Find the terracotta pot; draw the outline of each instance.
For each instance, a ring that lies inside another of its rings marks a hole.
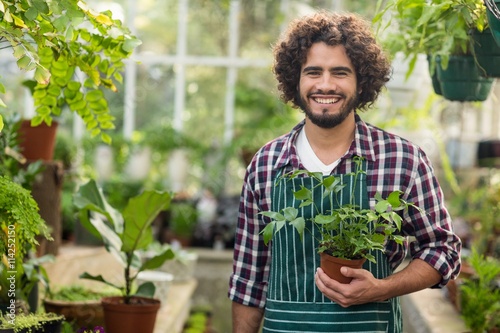
[[[50,127],[43,123],[35,127],[31,127],[30,120],[23,120],[19,132],[21,152],[26,159],[31,160],[37,160],[52,161],[54,153],[56,134],[58,124],[55,120]]]
[[[46,299],[44,302],[45,311],[60,314],[65,316],[66,320],[72,324],[74,328],[104,326],[104,313],[100,300],[78,301],[59,301]]]
[[[134,296],[131,300],[131,304],[124,304],[124,299],[120,296],[114,297],[104,297],[102,300],[102,304],[104,312],[105,327],[106,333],[152,333],[154,330],[157,313],[161,305],[160,300],[143,297]]]
[[[366,260],[365,258],[354,260],[350,260],[338,258],[321,252],[320,257],[320,265],[324,272],[331,278],[341,283],[347,284],[351,282],[352,278],[346,277],[340,272],[341,267],[345,266],[357,269],[361,268]]]

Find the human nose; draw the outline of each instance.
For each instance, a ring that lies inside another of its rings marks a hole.
[[[322,91],[335,91],[337,86],[337,84],[335,78],[332,74],[328,72],[324,72],[319,78],[316,85],[317,90]]]

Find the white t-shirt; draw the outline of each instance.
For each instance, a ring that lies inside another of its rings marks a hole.
[[[322,172],[323,175],[330,175],[331,171],[340,163],[340,158],[332,163],[327,165],[322,162],[316,155],[311,147],[306,135],[304,128],[302,128],[298,136],[296,144],[297,153],[302,164],[308,171],[313,172]]]

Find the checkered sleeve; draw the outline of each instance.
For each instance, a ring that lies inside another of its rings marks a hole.
[[[258,174],[260,169],[256,168],[257,163],[254,159],[247,170],[242,191],[239,210],[237,231],[235,237],[233,272],[230,278],[229,297],[232,301],[246,305],[263,308],[265,306],[265,302],[269,269],[268,261],[270,257],[270,247],[264,244],[262,235],[259,234],[265,225],[259,213],[262,209],[259,200],[260,194],[256,189],[260,187]]]
[[[450,279],[454,279],[460,271],[460,261],[461,241],[457,235],[453,232],[452,220],[447,210],[444,205],[443,193],[436,177],[435,176],[430,162],[424,153],[419,150],[419,161],[415,170],[415,174],[412,178],[413,182],[408,189],[408,200],[414,203],[424,211],[422,213],[415,210],[410,211],[407,217],[411,222],[410,224],[411,232],[416,240],[410,244],[410,252],[413,259],[420,259],[426,262],[436,269],[442,275],[442,281],[434,287],[441,287],[447,284]]]

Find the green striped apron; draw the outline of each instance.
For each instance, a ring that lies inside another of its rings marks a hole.
[[[317,288],[314,281],[315,269],[321,265],[317,250],[318,244],[316,239],[321,236],[309,220],[302,241],[293,226],[287,225],[272,237],[272,258],[264,319],[263,332],[298,332],[302,333],[325,332],[402,332],[402,319],[399,298],[394,298],[387,301],[371,303],[344,308],[325,297]],[[307,220],[311,217],[315,209],[312,204],[299,209],[300,202],[294,199],[293,192],[299,190],[301,185],[311,189],[317,184],[317,180],[309,177],[289,179],[278,176],[272,191],[272,211],[279,211],[286,207],[293,206],[300,210],[303,217]],[[351,191],[355,191],[355,203],[364,209],[369,207],[365,174],[359,174],[355,183],[353,175],[340,175],[343,183],[347,184],[339,195],[341,204],[349,202]],[[377,278],[384,278],[392,273],[387,257],[380,251],[376,251],[372,254],[376,257],[377,265],[367,261],[363,266]],[[323,197],[323,190],[320,185],[313,190],[314,202],[326,213],[331,209],[329,199]]]

